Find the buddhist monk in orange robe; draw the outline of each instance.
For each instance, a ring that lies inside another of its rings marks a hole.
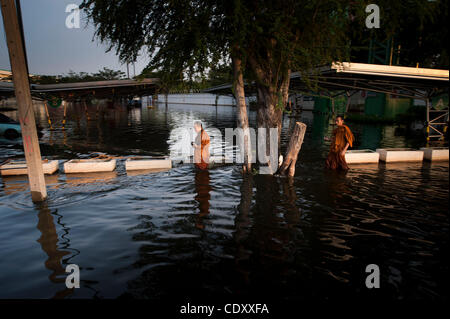
[[[208,134],[204,130],[202,126],[201,122],[198,121],[194,123],[194,130],[198,133],[195,140],[192,144],[194,148],[194,162],[196,167],[200,169],[204,170],[208,168],[209,158],[209,149],[210,139]]]
[[[337,126],[334,130],[332,139],[331,144],[330,151],[326,160],[326,167],[330,169],[341,170],[348,170],[348,166],[345,159],[345,154],[348,148],[353,146],[354,137],[350,129],[344,124],[343,116],[337,116],[335,122]]]

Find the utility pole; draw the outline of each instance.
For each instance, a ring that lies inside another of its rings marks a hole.
[[[1,9],[9,54],[15,92],[19,115],[19,119],[21,127],[24,151],[28,170],[28,178],[33,202],[39,202],[45,200],[47,196],[45,181],[40,150],[37,133],[31,95],[28,74],[24,43],[19,22],[17,9],[15,0],[1,0]]]

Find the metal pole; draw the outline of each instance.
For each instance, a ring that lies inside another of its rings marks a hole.
[[[29,183],[33,202],[39,202],[45,200],[47,196],[46,188],[41,156],[36,128],[34,112],[32,103],[24,44],[18,18],[17,8],[14,0],[1,0],[1,7],[5,32],[9,54],[16,98],[17,102],[25,156],[27,164]]]

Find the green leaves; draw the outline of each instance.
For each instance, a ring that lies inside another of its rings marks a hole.
[[[189,81],[204,77],[219,64],[230,63],[231,54],[238,54],[245,65],[244,73],[246,77],[251,76],[263,85],[279,86],[287,69],[302,71],[337,60],[350,60],[353,55],[362,62],[367,59],[367,39],[371,34],[365,26],[365,6],[372,1],[322,0],[290,0],[278,1],[256,0],[252,1],[236,0],[116,0],[84,0],[82,6],[90,21],[96,28],[95,37],[108,44],[110,50],[115,50],[123,62],[133,62],[141,52],[150,58],[149,70],[160,72],[168,79],[167,83],[180,80]],[[417,24],[417,31],[434,31],[430,23],[437,11],[448,11],[447,1],[407,0],[397,1],[379,0],[378,4],[381,11],[382,29],[375,31],[378,38],[387,37],[392,34],[401,34],[403,39],[408,39],[410,46],[418,46],[415,33],[405,29]],[[433,55],[436,47],[443,47],[436,37],[431,39],[422,33],[421,52],[412,51],[416,56]],[[446,19],[441,19],[443,32],[447,35]],[[443,60],[448,62],[446,51],[438,57]]]

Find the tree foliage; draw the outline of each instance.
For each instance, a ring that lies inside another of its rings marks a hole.
[[[160,87],[167,94],[171,88],[190,83],[200,83],[194,79],[204,79],[208,72],[217,72],[219,65],[232,65],[232,87],[237,103],[237,116],[240,127],[245,130],[248,126],[243,77],[256,83],[258,106],[258,127],[277,128],[281,134],[282,114],[288,98],[291,71],[300,71],[310,88],[314,89],[309,78],[318,75],[311,71],[317,67],[336,61],[350,60],[355,54],[351,47],[367,45],[367,39],[376,35],[379,40],[402,34],[406,24],[425,25],[434,19],[437,14],[436,5],[427,0],[378,0],[382,27],[378,30],[367,30],[365,23],[367,15],[365,8],[372,0],[355,1],[345,0],[286,0],[280,1],[264,0],[122,0],[84,0],[82,6],[88,18],[96,28],[96,37],[109,45],[108,50],[115,50],[123,62],[134,62],[142,51],[151,59],[145,72],[161,75]]]
[[[442,40],[448,38],[448,0],[437,0],[433,1],[423,0],[413,0],[391,1],[380,0],[375,2],[370,0],[363,2],[364,6],[372,2],[377,3],[380,8],[381,25],[379,29],[370,29],[358,27],[365,22],[360,19],[365,18],[364,14],[354,18],[349,36],[349,41],[351,45],[351,56],[353,61],[367,63],[369,44],[371,39],[375,40],[379,42],[393,41],[395,54],[400,47],[399,57],[400,65],[405,66],[416,66],[417,62],[422,67],[447,69],[449,65],[447,42]]]
[[[149,70],[172,74],[171,78],[192,78],[205,75],[218,64],[225,62],[230,63],[233,54],[239,54],[248,70],[246,74],[267,86],[280,86],[289,69],[296,71],[309,70],[316,66],[329,63],[334,60],[351,58],[351,45],[368,45],[367,40],[375,33],[365,27],[365,6],[374,1],[312,0],[305,1],[299,0],[271,1],[263,0],[246,1],[242,0],[200,0],[188,1],[161,0],[157,1],[141,0],[116,1],[100,0],[84,0],[82,5],[89,19],[96,27],[96,37],[109,45],[108,50],[115,50],[123,62],[132,62],[143,52],[150,57]],[[378,39],[386,38],[396,34],[409,40],[412,46],[417,42],[412,32],[406,33],[412,24],[424,32],[433,31],[434,20],[441,10],[435,10],[446,1],[411,0],[393,1],[379,0],[378,4],[381,11],[381,28],[375,32]],[[425,46],[428,50],[421,58],[432,55],[432,47]],[[422,41],[429,38],[422,34]]]

